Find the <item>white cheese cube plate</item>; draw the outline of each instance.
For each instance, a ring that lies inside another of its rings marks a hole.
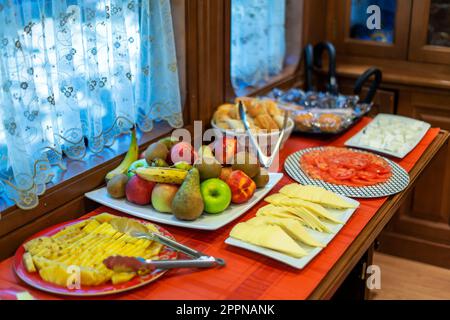
[[[297,269],[302,269],[318,254],[323,250],[323,248],[317,247],[310,247],[300,242],[296,242],[309,253],[305,256],[300,258],[295,258],[277,251],[255,245],[230,237],[224,241],[229,245],[237,247],[263,255],[288,265]],[[342,210],[326,209],[343,222],[343,224],[336,224],[322,220],[323,223],[329,227],[332,233],[323,233],[307,228],[308,233],[323,244],[328,245],[356,211],[359,206],[359,202],[353,199],[344,196],[340,196],[350,203],[355,204],[357,207],[353,209]]]
[[[270,191],[283,177],[283,173],[269,173],[269,183],[263,188],[257,189],[253,197],[247,203],[239,205],[233,204],[222,213],[213,215],[204,213],[200,218],[194,221],[185,221],[179,220],[172,215],[158,212],[150,205],[146,206],[141,206],[133,204],[124,199],[115,199],[109,196],[105,187],[85,194],[86,197],[101,204],[133,216],[158,223],[180,227],[202,230],[217,230],[238,218],[244,214],[266,196]]]
[[[393,156],[399,158],[403,158],[415,148],[423,138],[432,125],[425,122],[401,116],[388,114],[379,114],[364,128],[358,133],[347,141],[344,145],[348,146],[368,150],[387,155]]]

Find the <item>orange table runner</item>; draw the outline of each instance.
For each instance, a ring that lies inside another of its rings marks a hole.
[[[262,201],[239,219],[219,230],[211,232],[186,229],[169,226],[165,226],[180,242],[211,255],[225,259],[228,265],[224,268],[200,271],[194,270],[172,270],[159,280],[147,286],[128,293],[113,296],[107,298],[128,299],[205,299],[306,299],[318,285],[324,277],[388,198],[360,199],[361,206],[328,246],[302,270],[295,269],[266,257],[237,248],[226,245],[224,241],[228,236],[231,229],[236,223],[247,220],[255,215],[258,208],[266,204]],[[344,135],[336,139],[324,140],[294,136],[290,138],[282,150],[280,155],[282,164],[287,156],[301,149],[310,147],[330,145],[335,146],[343,146],[344,142],[354,135],[370,122],[370,118],[365,118]],[[10,288],[29,291],[37,298],[48,299],[57,299],[61,297],[37,291],[23,283],[16,277],[12,268],[12,258],[0,263],[0,289]],[[410,171],[439,133],[440,129],[431,129],[417,147],[405,158],[397,161],[405,170]],[[277,192],[282,186],[293,182],[286,174],[281,181],[271,193]],[[112,209],[101,207],[90,214],[106,212],[116,213]]]

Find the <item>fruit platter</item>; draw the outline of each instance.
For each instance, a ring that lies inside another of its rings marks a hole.
[[[359,202],[349,198],[339,195],[317,186],[305,186],[295,183],[287,185],[280,189],[279,193],[268,196],[265,200],[268,204],[258,210],[256,216],[235,226],[230,233],[230,237],[226,240],[227,244],[264,255],[301,270],[329,243],[358,208]]]
[[[206,230],[216,230],[231,222],[243,214],[264,197],[282,178],[281,173],[270,173],[258,163],[256,157],[248,152],[238,150],[236,139],[227,137],[220,138],[208,145],[203,145],[197,150],[189,143],[177,141],[170,137],[162,139],[150,145],[139,160],[134,135],[130,148],[122,163],[114,170],[107,174],[106,179],[107,183],[106,187],[87,193],[85,197],[122,212],[144,219],[175,226]]]
[[[171,238],[173,237],[164,229],[151,223],[136,220],[117,216],[107,213],[103,213],[92,217],[66,222],[43,231],[30,238],[17,250],[14,260],[14,269],[19,278],[28,284],[41,290],[62,295],[79,296],[95,296],[104,295],[126,291],[145,285],[161,277],[167,271],[158,269],[143,273],[115,271],[108,268],[104,262],[108,257],[118,255],[155,260],[172,260],[177,259],[178,253],[155,241],[136,238],[126,232],[127,225],[132,221],[137,222],[150,232],[155,232]],[[78,273],[79,277],[74,277]]]

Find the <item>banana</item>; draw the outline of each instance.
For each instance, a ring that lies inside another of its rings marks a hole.
[[[126,174],[129,168],[134,162],[138,160],[138,155],[139,151],[138,146],[136,134],[136,130],[134,127],[131,131],[131,140],[129,148],[127,153],[125,157],[118,167],[108,173],[105,178],[107,182],[108,181],[114,177],[120,174]]]
[[[181,185],[186,177],[188,173],[186,170],[184,170],[173,168],[167,168],[155,167],[145,168],[141,167],[136,170],[136,174],[143,179],[151,182],[177,184]]]

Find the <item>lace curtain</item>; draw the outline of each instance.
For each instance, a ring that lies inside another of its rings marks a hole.
[[[63,154],[72,159],[83,159],[87,147],[96,154],[112,144],[117,136],[128,131],[135,123],[143,131],[151,131],[154,121],[166,120],[174,127],[182,126],[181,102],[170,0],[0,0],[0,175],[0,187],[20,208],[29,209],[38,205],[38,196],[44,193],[46,184],[52,180],[51,166],[58,165],[64,170]]]
[[[286,0],[232,0],[231,71],[231,76],[233,85],[236,90],[243,89],[247,87],[258,87],[268,82],[270,77],[280,74],[283,68],[286,51],[285,29],[286,15]]]

